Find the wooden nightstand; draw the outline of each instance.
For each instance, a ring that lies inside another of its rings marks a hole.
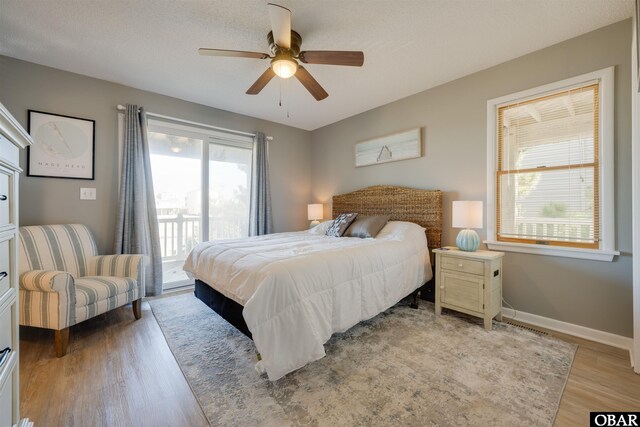
[[[483,318],[485,329],[492,330],[492,319],[497,316],[497,320],[501,322],[502,292],[502,262],[503,252],[487,251],[463,252],[454,247],[448,247],[444,249],[433,249],[436,256],[435,313],[440,316],[443,307]]]

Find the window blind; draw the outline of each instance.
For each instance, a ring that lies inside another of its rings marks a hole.
[[[599,175],[598,156],[599,114],[599,83],[592,83],[583,86],[504,106],[498,108],[498,168],[496,176],[497,192],[496,209],[497,240],[553,245],[595,248],[599,247]]]

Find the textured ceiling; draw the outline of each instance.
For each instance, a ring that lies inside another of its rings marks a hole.
[[[308,130],[314,129],[621,20],[632,16],[633,0],[404,0],[276,1],[292,10],[292,28],[302,34],[302,50],[362,50],[366,54],[363,68],[314,65],[306,67],[329,93],[329,98],[317,103],[295,78],[285,81],[275,79],[257,96],[245,95],[245,91],[268,66],[268,60],[203,57],[196,54],[199,47],[207,47],[268,52],[266,36],[270,28],[265,0],[0,0],[0,54],[86,75]]]

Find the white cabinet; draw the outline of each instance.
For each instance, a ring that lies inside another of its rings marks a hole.
[[[32,143],[31,137],[27,133],[11,115],[1,103],[0,106],[0,351],[7,347],[12,349],[0,365],[0,427],[7,427],[19,423],[19,371],[18,367],[19,353],[19,299],[17,271],[18,196],[19,160],[19,151]]]
[[[501,320],[502,296],[502,258],[505,253],[493,251],[485,251],[465,252],[452,247],[441,249],[434,249],[436,260],[435,310],[437,315],[441,315],[441,309],[446,308],[483,318],[485,328],[489,330],[492,328],[492,319],[497,316],[498,320]]]

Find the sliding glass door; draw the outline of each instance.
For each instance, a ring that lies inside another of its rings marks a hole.
[[[149,127],[150,154],[163,263],[164,290],[192,283],[182,269],[186,256],[196,244],[202,241],[246,237],[248,233],[252,152],[252,140],[248,137],[224,133],[204,128],[187,126],[155,120],[150,120]]]
[[[251,149],[227,145],[214,141],[209,144],[209,214],[208,235],[210,240],[237,238],[248,236],[252,153]]]

